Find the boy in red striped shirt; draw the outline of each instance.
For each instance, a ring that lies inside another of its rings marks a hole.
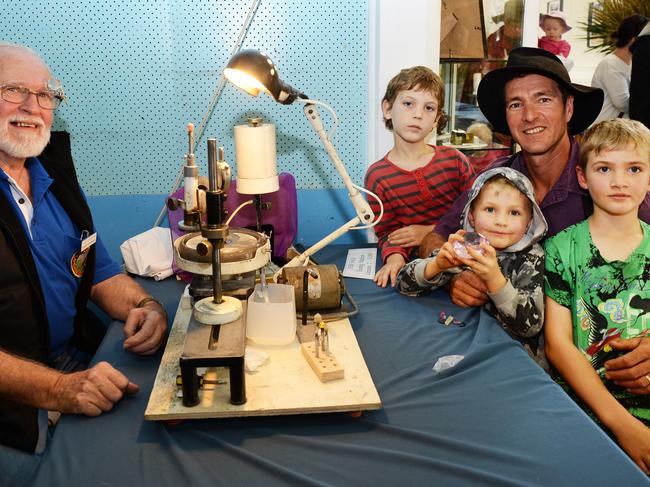
[[[385,157],[370,166],[366,173],[365,186],[380,198],[384,206],[384,216],[380,223],[374,226],[384,264],[375,276],[374,281],[383,288],[388,284],[395,286],[397,273],[411,257],[415,257],[423,236],[432,231],[439,218],[451,207],[460,194],[471,186],[475,175],[466,157],[455,148],[429,145],[425,142],[433,130],[445,128],[446,117],[442,110],[442,102],[444,98],[444,85],[442,79],[430,69],[423,66],[417,66],[403,70],[389,81],[382,103],[383,118],[387,128],[393,132],[394,146]],[[371,198],[369,202],[375,214],[379,213],[379,204]]]

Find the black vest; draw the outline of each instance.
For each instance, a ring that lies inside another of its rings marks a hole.
[[[42,289],[29,245],[20,220],[10,202],[0,192],[0,349],[21,357],[47,364],[50,353],[49,332]],[[81,192],[71,156],[69,133],[52,131],[50,143],[38,158],[53,181],[50,189],[80,232],[85,229],[92,233],[93,225],[90,210]],[[33,451],[38,438],[37,409],[16,403],[6,398],[0,398],[0,443],[27,451]],[[95,246],[91,246],[75,303],[76,309],[74,344],[83,350],[95,350],[103,332],[97,328],[97,323],[87,319],[86,305],[90,292],[95,264]]]

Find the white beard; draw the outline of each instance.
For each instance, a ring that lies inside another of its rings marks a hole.
[[[22,159],[23,158],[34,157],[40,155],[48,143],[50,138],[50,129],[41,122],[38,123],[38,129],[37,133],[30,136],[10,136],[8,128],[10,120],[6,119],[0,123],[0,151],[13,157]],[[33,119],[30,123],[34,123]]]

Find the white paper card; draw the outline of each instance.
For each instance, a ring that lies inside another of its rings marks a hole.
[[[375,274],[377,253],[377,248],[363,248],[361,249],[352,249],[348,250],[344,269],[342,274],[346,277],[352,277],[372,280]]]
[[[97,234],[96,232],[86,238],[83,238],[81,244],[81,252],[83,252],[90,247],[96,243],[97,238]]]

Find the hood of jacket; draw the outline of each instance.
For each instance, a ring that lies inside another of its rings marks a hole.
[[[508,167],[497,167],[486,171],[478,175],[468,193],[468,201],[462,213],[461,220],[463,223],[463,229],[469,232],[474,232],[476,231],[470,221],[469,216],[471,204],[478,196],[485,183],[490,179],[498,175],[502,175],[515,185],[531,202],[532,206],[532,219],[523,237],[508,248],[499,250],[499,252],[517,252],[529,247],[543,238],[548,229],[548,225],[540,208],[535,199],[532,185],[529,179],[520,172]]]

